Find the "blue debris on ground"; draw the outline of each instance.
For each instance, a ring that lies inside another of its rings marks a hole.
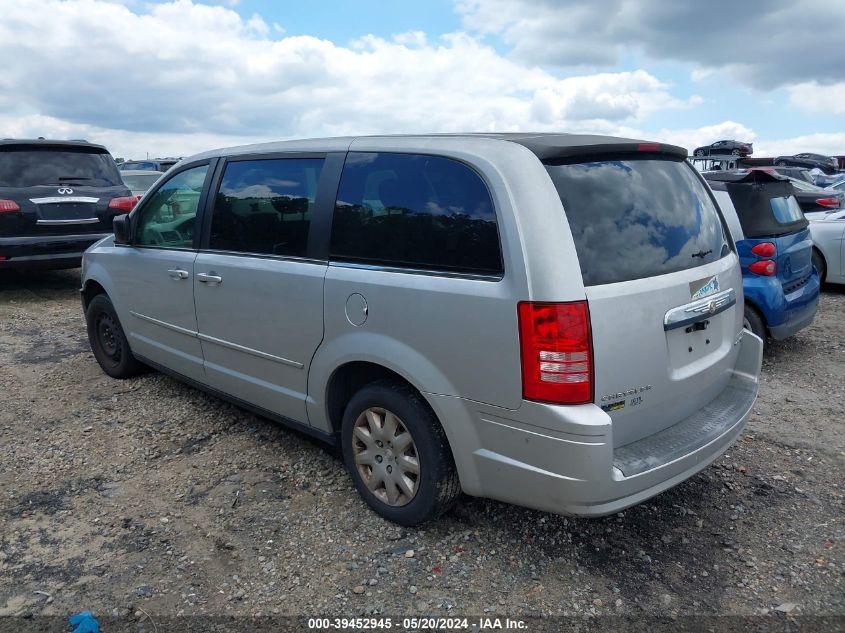
[[[75,627],[72,633],[99,633],[99,624],[91,612],[86,611],[75,614],[69,617],[69,622],[70,626]]]

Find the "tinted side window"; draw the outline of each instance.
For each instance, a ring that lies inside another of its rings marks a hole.
[[[320,158],[285,158],[237,161],[227,164],[215,202],[209,247],[214,250],[236,251],[245,253],[305,256],[309,229],[315,202],[317,186],[324,161]]]
[[[501,274],[503,270],[495,211],[487,188],[477,173],[462,163],[446,158],[421,155],[385,153],[349,153],[340,184],[332,227],[331,256],[336,260],[415,268],[483,274]]]
[[[192,248],[195,220],[202,191],[208,169],[207,164],[180,172],[164,182],[134,215],[136,224],[135,235],[135,243],[142,246],[156,246],[172,248]]]

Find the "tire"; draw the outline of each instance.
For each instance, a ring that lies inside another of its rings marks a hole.
[[[819,275],[819,279],[822,284],[825,281],[826,271],[826,263],[824,257],[821,252],[817,249],[813,247],[812,254],[812,262],[813,266],[817,269]]]
[[[111,301],[106,294],[99,294],[92,299],[86,311],[86,319],[89,342],[95,357],[97,361],[105,373],[114,378],[123,379],[135,376],[145,371],[146,367],[132,355],[129,345]]]
[[[787,166],[787,163],[788,162],[780,160],[782,161],[775,161],[774,164],[776,166],[783,167]]]
[[[762,339],[765,344],[767,338],[765,321],[756,309],[746,304],[744,310],[744,327]]]
[[[740,153],[739,149],[735,149],[730,153],[734,156],[739,156],[740,154]]]
[[[698,149],[694,151],[694,156],[704,156],[704,150]]]
[[[388,380],[381,380],[368,385],[355,394],[347,405],[342,421],[341,438],[344,462],[358,492],[372,509],[386,519],[404,526],[415,526],[438,517],[453,505],[461,491],[457,472],[445,432],[434,414],[418,392],[403,384]],[[405,438],[401,448],[396,438]]]

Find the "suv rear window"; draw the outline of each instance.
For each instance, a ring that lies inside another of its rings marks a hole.
[[[111,155],[94,149],[43,147],[7,148],[0,149],[0,187],[20,188],[41,185],[58,185],[65,184],[88,185],[102,187],[122,184],[118,169]]]
[[[545,165],[561,198],[575,243],[585,285],[590,286],[626,281],[686,270],[716,261],[729,252],[721,219],[708,191],[691,166],[684,161],[650,157],[623,158]]]
[[[348,155],[339,187],[332,228],[331,257],[336,260],[451,272],[501,276],[503,270],[495,211],[487,187],[477,173],[459,161],[437,156],[389,153],[353,153]]]

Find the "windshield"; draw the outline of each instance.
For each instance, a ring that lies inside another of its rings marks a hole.
[[[122,184],[119,173],[110,154],[84,149],[46,148],[9,149],[0,150],[0,186],[16,188],[40,185],[74,185],[109,186]]]
[[[716,261],[729,252],[720,217],[708,190],[690,165],[684,161],[645,158],[625,159],[546,166],[562,201],[575,243],[585,285],[597,285],[637,279],[689,269]]]

